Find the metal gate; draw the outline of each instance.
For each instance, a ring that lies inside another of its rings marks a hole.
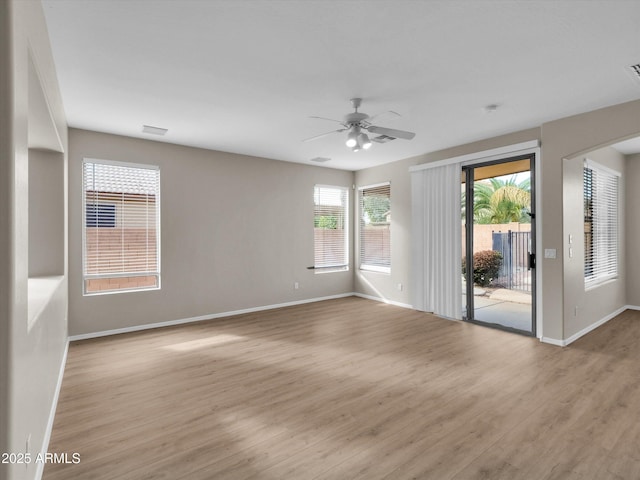
[[[492,246],[493,250],[498,251],[502,254],[502,264],[498,278],[495,283],[502,285],[504,288],[531,292],[531,271],[529,268],[529,249],[531,236],[531,232],[517,232],[508,230],[507,232],[492,232]]]

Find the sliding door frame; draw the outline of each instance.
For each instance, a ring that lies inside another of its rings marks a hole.
[[[536,168],[539,152],[534,152],[484,161],[480,160],[471,163],[463,164],[462,169],[465,179],[465,255],[468,260],[465,265],[466,295],[466,313],[463,319],[467,322],[533,337],[537,336],[538,327],[537,314],[537,290],[538,270],[536,262],[537,252],[537,220],[536,216],[537,206],[536,183]],[[474,203],[474,169],[478,168],[517,161],[530,159],[530,181],[531,209],[530,213],[531,223],[531,229],[529,253],[529,268],[533,270],[532,274],[531,295],[531,331],[526,331],[493,323],[479,321],[474,319],[475,308],[474,304],[473,263],[473,243],[474,237],[473,233],[474,221],[473,209]]]

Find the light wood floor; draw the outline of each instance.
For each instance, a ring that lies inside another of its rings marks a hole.
[[[79,465],[46,465],[44,480],[244,479],[368,479],[640,479],[640,312],[628,311],[565,349],[543,344],[537,340],[357,298],[346,298],[181,326],[72,343],[49,451],[82,454]]]

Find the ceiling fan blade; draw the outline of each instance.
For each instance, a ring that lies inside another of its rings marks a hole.
[[[343,122],[339,120],[332,119],[324,117],[316,116],[311,116],[308,118],[317,119],[318,119],[330,121],[338,123],[343,124]]]
[[[383,127],[379,127],[374,125],[371,125],[366,129],[370,132],[378,134],[386,135],[391,137],[409,140],[413,139],[415,137],[415,133],[401,130],[391,129]]]
[[[337,133],[342,132],[347,130],[348,129],[345,128],[341,129],[335,130],[318,135],[305,139],[302,141],[305,142],[312,141],[329,135],[335,133]]]
[[[394,111],[388,110],[390,111],[381,112],[375,115],[374,115],[368,119],[367,118],[368,122],[372,122],[374,119],[388,115],[392,115],[395,117],[400,117],[402,116],[398,113]]]

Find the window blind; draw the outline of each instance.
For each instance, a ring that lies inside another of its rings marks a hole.
[[[158,288],[160,279],[159,216],[160,174],[159,167],[93,160],[84,160],[83,165],[83,274],[85,294],[140,289]]]
[[[348,263],[348,189],[343,187],[322,186],[316,185],[314,189],[314,269],[347,269]]]
[[[583,172],[584,211],[584,240],[585,244],[584,263],[585,287],[589,287],[618,276],[618,220],[618,194],[620,174],[589,160],[585,160]]]
[[[461,267],[462,237],[460,216],[461,208],[460,182],[461,176],[461,166],[459,162],[411,170],[412,221],[411,230],[412,302],[414,308],[421,311],[432,312],[438,315],[455,319],[462,319],[462,294]]]
[[[391,267],[390,244],[391,211],[390,192],[390,182],[364,187],[359,188],[359,209],[360,215],[359,248],[360,269],[389,272]]]

